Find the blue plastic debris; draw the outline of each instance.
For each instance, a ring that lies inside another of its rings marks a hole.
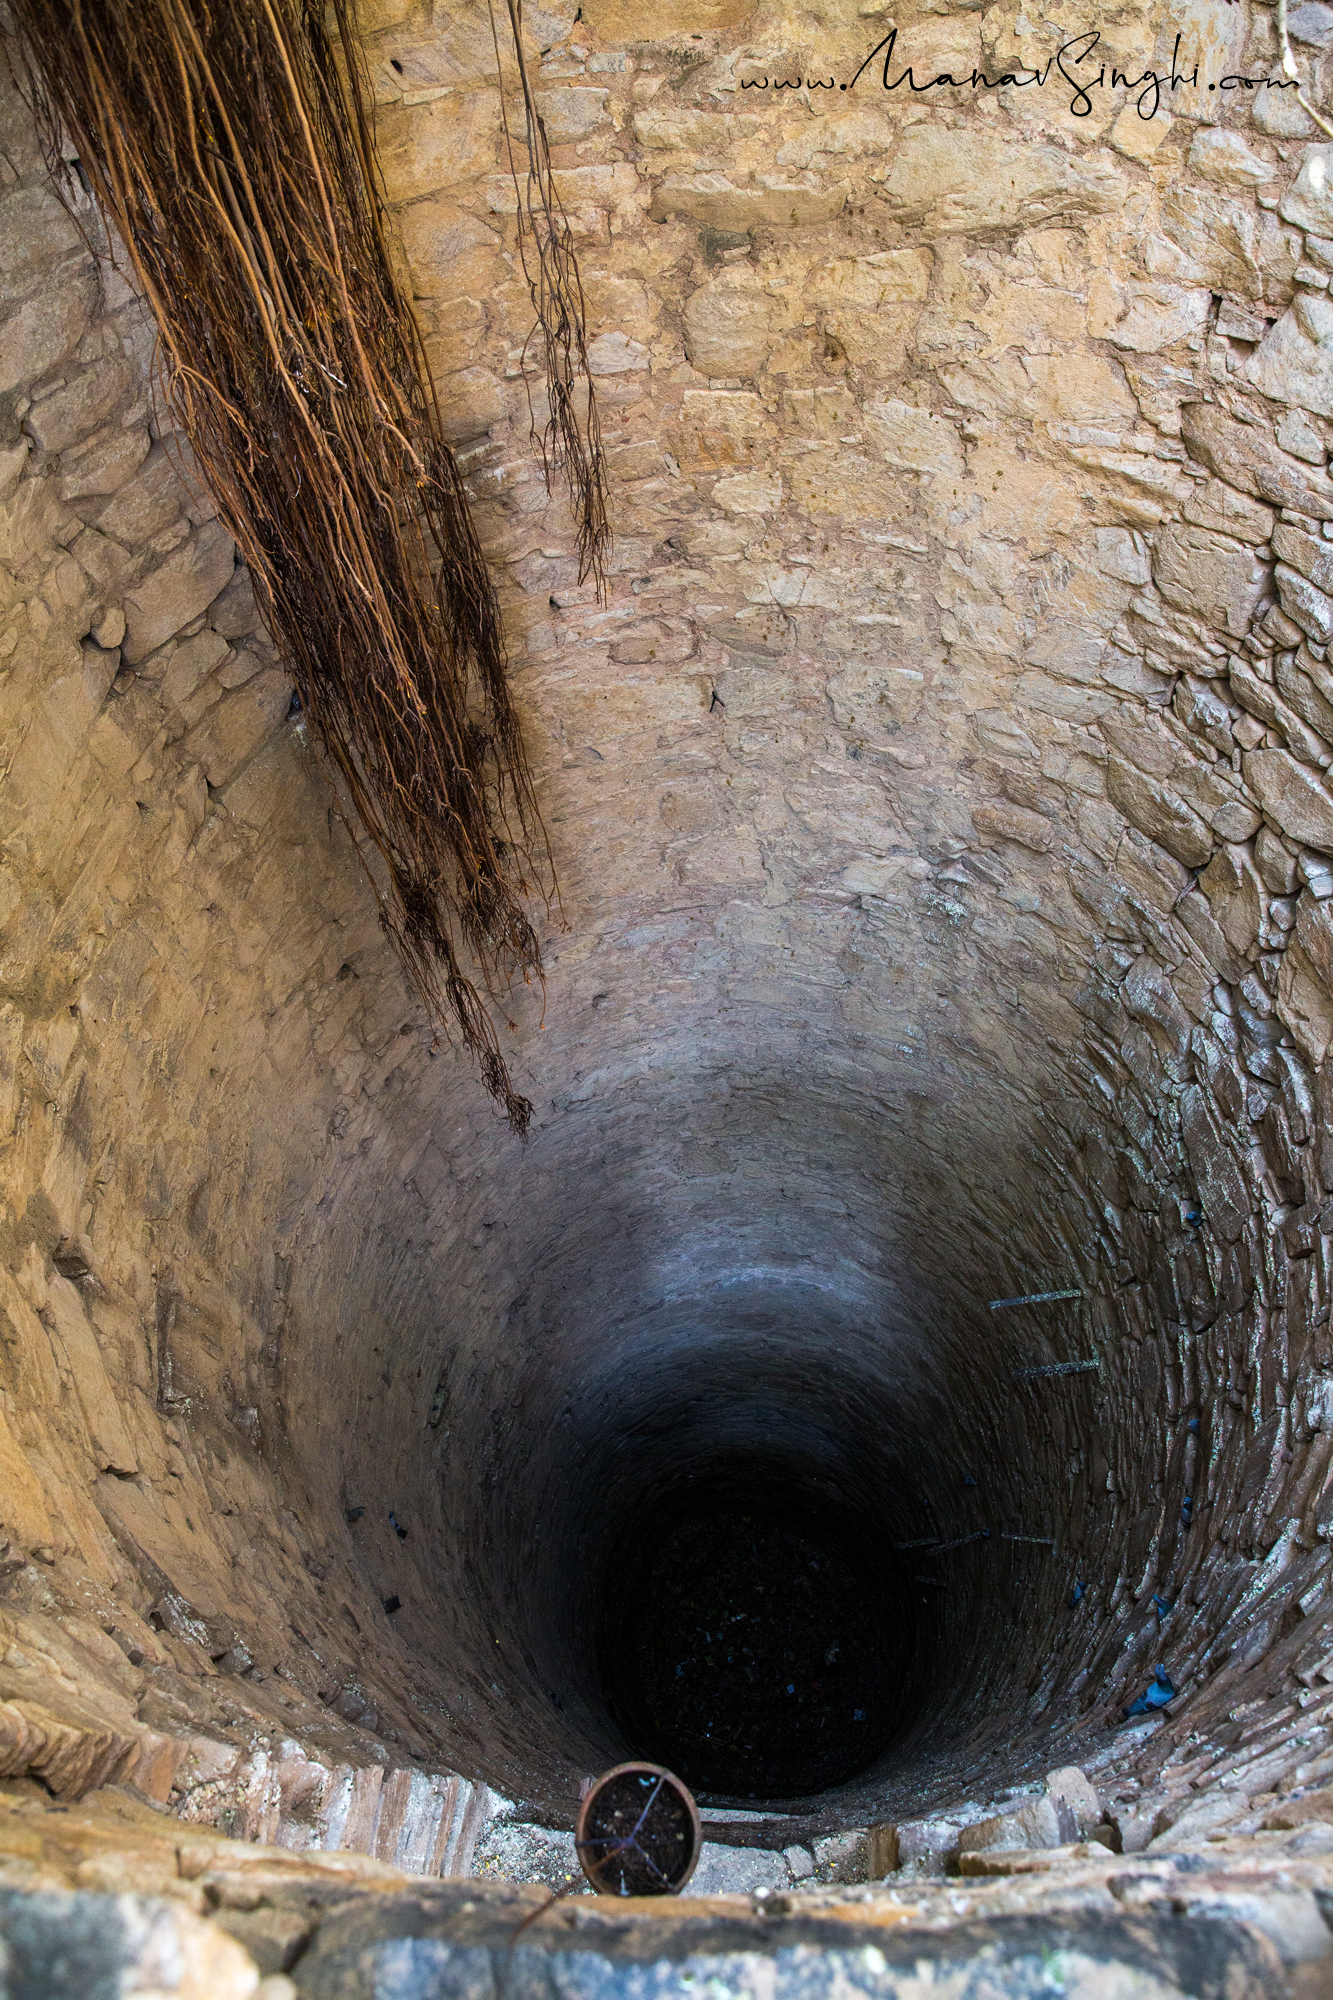
[[[1124,1719],[1147,1714],[1164,1707],[1176,1697],[1177,1692],[1166,1669],[1160,1665],[1154,1668],[1154,1680],[1142,1695],[1121,1712]]]
[[[1197,1436],[1200,1430],[1200,1420],[1196,1417],[1191,1417],[1187,1423],[1187,1428],[1190,1434]]]
[[[1182,1524],[1187,1528],[1191,1525],[1194,1507],[1192,1496],[1187,1496],[1182,1500],[1181,1511]]]
[[[1184,1220],[1189,1227],[1196,1229],[1201,1227],[1203,1219],[1203,1212],[1198,1206],[1192,1206],[1184,1211]]]
[[[1076,1607],[1080,1602],[1085,1594],[1085,1586],[1082,1581],[1076,1581],[1070,1601],[1070,1608]]]
[[[409,1531],[399,1523],[395,1511],[390,1510],[389,1517],[390,1523],[401,1542],[407,1540]]]
[[[1152,1599],[1153,1606],[1157,1613],[1160,1623],[1168,1615],[1173,1607],[1169,1601],[1159,1594],[1155,1594]]]

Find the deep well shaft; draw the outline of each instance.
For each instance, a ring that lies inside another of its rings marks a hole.
[[[0,1041],[7,1210],[0,1277],[0,1525],[8,1539],[0,1711],[18,1808],[124,1783],[213,1834],[372,1853],[416,1873],[465,1872],[494,1790],[546,1828],[569,1829],[585,1779],[631,1754],[675,1763],[716,1810],[786,1810],[799,1838],[942,1815],[1102,1757],[1104,1808],[1158,1839],[1190,1808],[1247,1828],[1325,1778],[1333,1392],[1328,1211],[1333,1192],[1333,585],[1328,154],[1290,96],[1204,96],[1209,77],[1280,73],[1272,14],[1238,4],[1198,15],[1199,88],[1148,122],[1120,94],[1080,122],[1053,89],[885,91],[875,64],[847,96],[739,82],[853,72],[885,24],[699,5],[669,30],[614,1],[540,17],[533,70],[586,292],[616,535],[606,603],[578,582],[574,528],[530,446],[521,353],[532,315],[515,245],[488,30],[388,3],[363,19],[393,228],[506,622],[515,691],[564,901],[538,923],[549,983],[510,996],[504,1056],[535,1117],[520,1145],[411,1000],[234,552],[150,398],[151,321],[107,262],[90,203],[56,201],[21,102],[5,101],[0,546],[6,620]],[[923,76],[1015,62],[1016,16],[900,16],[897,53]],[[1135,75],[1166,32],[1146,7],[1115,30]]]

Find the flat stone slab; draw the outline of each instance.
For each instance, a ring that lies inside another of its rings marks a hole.
[[[656,1907],[557,1907],[524,1924],[532,1904],[479,1896],[469,1884],[360,1901],[325,1918],[313,1946],[290,1975],[309,2000],[549,2000],[661,2000],[708,1994],[771,2000],[844,2000],[930,1993],[936,2000],[967,2000],[993,1994],[1090,2000],[1114,1992],[1220,2000],[1256,2000],[1285,1991],[1280,1959],[1270,1944],[1246,1924],[1163,1912],[1132,1916],[1094,1912],[1001,1917],[934,1932],[910,1921],[911,1909],[834,1915],[758,1914],[731,1899]]]

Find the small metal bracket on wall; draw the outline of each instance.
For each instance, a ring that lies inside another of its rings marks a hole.
[[[1030,1366],[1012,1371],[1013,1381],[1024,1381],[1042,1378],[1074,1375],[1099,1372],[1101,1365],[1099,1356],[1088,1359]]]

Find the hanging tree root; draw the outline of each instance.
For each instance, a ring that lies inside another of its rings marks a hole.
[[[160,363],[172,410],[251,573],[265,618],[291,672],[324,768],[375,852],[356,842],[375,882],[383,924],[435,1027],[457,1031],[516,1130],[526,1130],[532,1106],[513,1089],[488,1002],[542,972],[540,946],[522,899],[554,889],[551,860],[509,691],[499,611],[453,456],[445,442],[418,327],[391,270],[352,0],[331,0],[344,68],[315,0],[10,0],[18,50],[54,170],[62,132],[125,246],[160,333]],[[594,511],[582,515],[580,551],[596,568],[605,539],[599,448],[586,474]]]
[[[523,44],[522,0],[506,0],[522,96],[527,169],[521,182],[505,102],[503,68],[493,0],[488,0],[500,93],[501,115],[511,176],[515,185],[519,254],[536,320],[532,337],[540,336],[547,394],[547,418],[539,435],[529,390],[530,433],[540,448],[548,490],[554,468],[564,471],[578,533],[579,581],[594,576],[599,598],[605,597],[605,561],[611,540],[605,502],[605,464],[594,388],[586,350],[585,305],[571,234],[550,163],[547,135],[532,91]]]
[[[1287,0],[1278,0],[1277,13],[1277,28],[1283,75],[1290,80],[1297,83],[1296,100],[1299,106],[1319,129],[1327,136],[1333,137],[1333,126],[1322,113],[1311,104],[1300,86],[1299,70],[1291,47],[1287,15]]]

